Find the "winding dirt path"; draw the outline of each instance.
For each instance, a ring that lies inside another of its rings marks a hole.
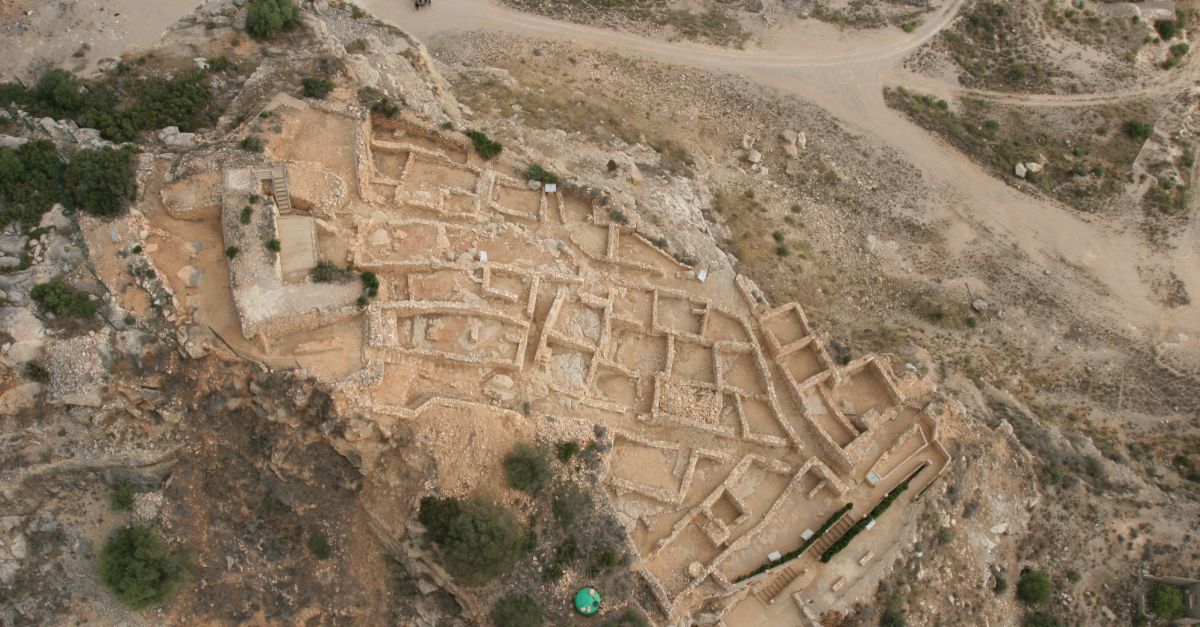
[[[1134,337],[1150,340],[1167,332],[1200,333],[1200,307],[1174,311],[1168,319],[1140,279],[1136,266],[1151,263],[1167,266],[1183,279],[1190,293],[1200,294],[1200,255],[1191,254],[1200,244],[1189,238],[1181,240],[1172,254],[1147,251],[1136,229],[1122,229],[1048,200],[1024,194],[982,169],[965,156],[889,108],[881,97],[884,86],[903,85],[949,95],[964,93],[1017,105],[1084,106],[1187,89],[1195,85],[1195,69],[1153,86],[1102,94],[1064,95],[1026,95],[966,90],[909,72],[902,67],[903,58],[952,23],[965,0],[950,2],[910,35],[895,31],[842,33],[817,23],[812,37],[790,37],[788,42],[771,41],[777,49],[729,50],[688,43],[677,43],[523,14],[485,0],[441,0],[417,13],[409,3],[392,0],[363,0],[366,9],[422,39],[472,30],[497,31],[514,36],[566,39],[577,45],[747,77],[782,94],[800,97],[825,109],[853,130],[899,151],[921,171],[923,179],[944,201],[920,209],[922,220],[939,222],[949,234],[952,256],[967,252],[979,237],[1019,249],[1028,261],[1022,273],[1060,295],[1080,312]],[[1078,280],[1079,269],[1096,278],[1097,287]]]

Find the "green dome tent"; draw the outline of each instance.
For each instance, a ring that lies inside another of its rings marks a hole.
[[[594,588],[588,587],[584,587],[577,592],[574,599],[574,606],[576,611],[583,616],[593,616],[599,612],[601,605],[601,599],[600,595]]]

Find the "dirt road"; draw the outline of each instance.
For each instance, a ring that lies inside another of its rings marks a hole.
[[[968,251],[978,236],[1017,248],[1013,270],[1048,285],[1075,309],[1131,336],[1148,341],[1176,333],[1200,334],[1200,308],[1167,311],[1152,299],[1137,270],[1137,265],[1158,264],[1174,270],[1192,294],[1200,293],[1200,242],[1180,236],[1172,253],[1147,251],[1136,230],[1116,228],[1052,202],[1022,193],[992,176],[960,153],[885,106],[881,88],[911,80],[927,88],[935,83],[930,79],[918,78],[902,68],[903,56],[926,42],[954,20],[963,0],[946,5],[910,35],[893,32],[839,32],[818,23],[809,37],[767,42],[779,48],[739,51],[657,40],[519,13],[483,0],[442,0],[417,14],[409,3],[366,0],[366,9],[423,39],[442,34],[482,29],[535,38],[563,38],[577,44],[748,77],[763,85],[820,105],[855,131],[878,140],[906,155],[946,202],[920,208],[922,219],[942,224],[954,256]],[[1011,96],[994,93],[993,98],[1015,98],[1027,104],[1090,104],[1137,95],[1133,92],[1066,96]],[[1195,79],[1191,74],[1151,88],[1159,93],[1192,88]],[[1077,279],[1080,270],[1094,277],[1098,285],[1092,286]],[[939,88],[949,92],[958,90],[943,84]]]

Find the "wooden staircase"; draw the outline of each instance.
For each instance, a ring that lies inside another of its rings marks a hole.
[[[805,553],[815,556],[817,558],[839,539],[853,526],[855,521],[850,515],[846,515],[841,518],[818,539]]]
[[[813,555],[812,559],[818,559],[820,555],[839,539],[854,525],[855,521],[849,514],[843,516],[819,538],[800,555],[795,558],[786,566],[776,571],[767,578],[764,583],[755,589],[754,594],[765,603],[770,604],[793,582],[807,571],[801,565],[801,560]]]
[[[777,571],[766,583],[755,590],[755,594],[759,599],[768,604],[772,603],[779,594],[798,577],[804,573],[805,569],[800,568],[794,560],[793,563]]]
[[[281,164],[268,168],[255,169],[253,173],[256,178],[264,181],[270,180],[271,192],[280,213],[285,214],[292,213],[292,207],[287,182],[287,171],[285,165]]]

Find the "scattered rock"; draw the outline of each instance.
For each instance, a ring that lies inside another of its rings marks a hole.
[[[1025,178],[1027,171],[1026,166],[1022,163],[1017,163],[1014,169],[1014,173],[1017,177],[1021,178]]]
[[[747,161],[753,164],[759,163],[762,159],[762,155],[758,150],[750,149],[746,156]]]

